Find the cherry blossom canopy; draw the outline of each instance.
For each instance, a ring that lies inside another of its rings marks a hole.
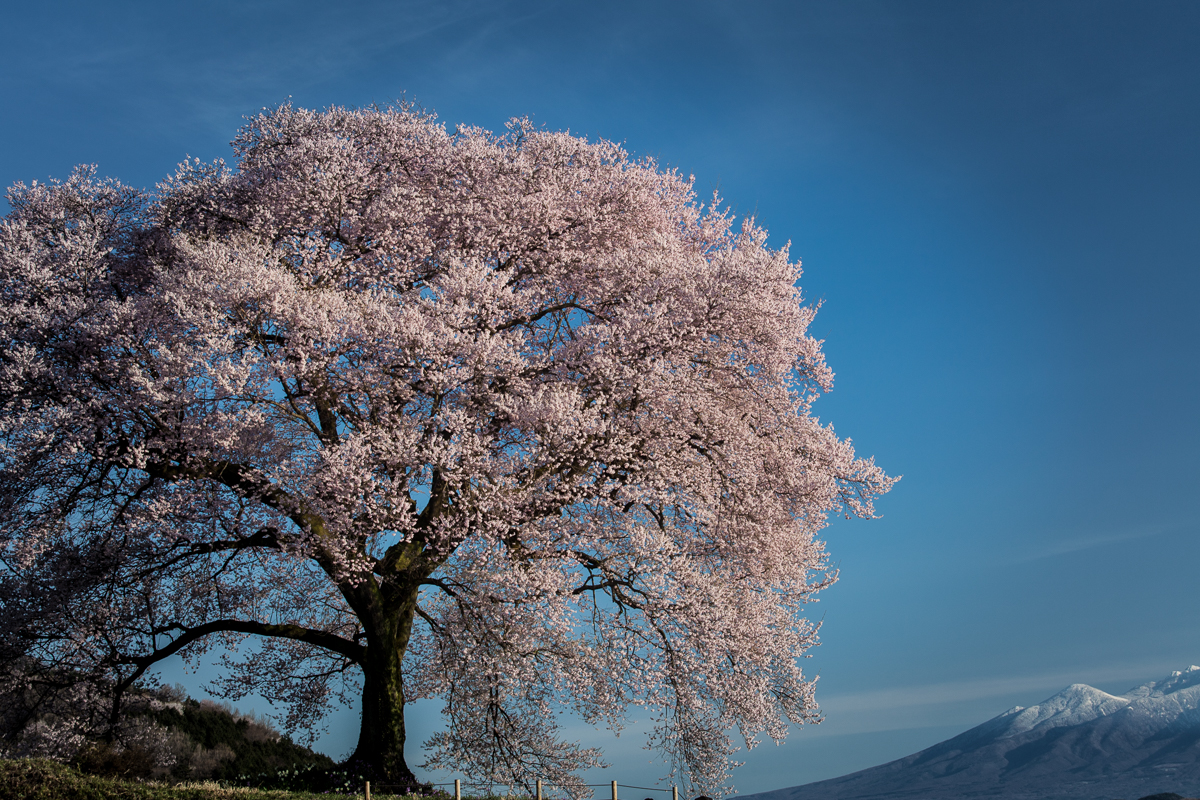
[[[631,705],[651,709],[656,746],[697,785],[716,792],[727,781],[735,731],[749,744],[817,716],[812,686],[797,663],[816,636],[802,608],[832,578],[817,534],[831,512],[865,516],[894,481],[811,416],[812,403],[832,382],[798,288],[799,266],[766,244],[766,231],[695,199],[690,181],[600,143],[513,122],[502,136],[464,127],[451,132],[412,108],[306,111],[286,106],[252,119],[236,138],[237,168],[189,162],[153,193],[140,193],[81,168],[64,184],[13,186],[0,236],[0,592],[3,659],[26,659],[126,687],[162,658],[257,636],[261,644],[230,657],[223,687],[232,698],[254,691],[287,705],[292,727],[310,726],[337,695],[360,690],[364,725],[357,753],[391,781],[412,778],[404,757],[403,704],[421,698],[443,698],[448,728],[426,743],[429,763],[501,783],[545,780],[581,792],[576,772],[600,756],[558,738],[554,711],[566,705],[596,723],[620,724]]]

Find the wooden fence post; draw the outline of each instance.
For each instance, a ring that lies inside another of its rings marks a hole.
[[[543,785],[542,780],[538,779],[536,782],[536,800],[543,800]]]
[[[370,787],[370,782],[366,780],[365,785],[365,800],[371,800]]]
[[[678,787],[674,785],[672,787],[672,800],[679,800],[678,791]]]
[[[618,788],[617,781],[613,780],[611,783],[611,800],[618,800]]]
[[[454,779],[454,786],[455,800],[461,800],[461,785],[459,779]]]

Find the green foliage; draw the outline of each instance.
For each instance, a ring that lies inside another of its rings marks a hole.
[[[197,746],[188,762],[177,764],[172,771],[172,776],[180,779],[190,777],[198,772],[215,779],[241,782],[241,776],[303,770],[328,770],[335,766],[329,757],[296,744],[288,736],[279,734],[268,725],[252,716],[238,714],[228,705],[186,699],[178,710],[168,707],[145,712],[155,722],[184,734]],[[197,763],[207,760],[207,765]]]

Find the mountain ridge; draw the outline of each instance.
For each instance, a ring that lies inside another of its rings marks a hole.
[[[1019,800],[1111,800],[1173,791],[1192,798],[1200,794],[1200,667],[1194,665],[1116,696],[1079,682],[1030,707],[1017,706],[973,728],[907,757],[838,778],[746,796],[747,800],[904,800],[918,797],[928,800],[1007,798]]]

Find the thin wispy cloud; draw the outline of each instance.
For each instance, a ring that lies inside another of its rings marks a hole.
[[[1147,525],[1125,530],[1093,534],[1053,540],[1046,546],[1008,559],[1003,563],[1010,564],[1023,564],[1080,552],[1111,545],[1142,540],[1178,532],[1196,524],[1190,523]]]
[[[1125,680],[1131,681],[1130,688],[1146,681],[1160,678],[1172,669],[1179,669],[1188,665],[1165,666],[1159,661],[1147,661],[1098,669],[1059,671],[1013,677],[995,677],[886,688],[877,690],[823,696],[822,705],[827,714],[874,711],[966,702],[1027,693],[1026,705],[1032,705],[1044,699],[1040,692],[1056,692],[1073,683],[1109,683]]]

